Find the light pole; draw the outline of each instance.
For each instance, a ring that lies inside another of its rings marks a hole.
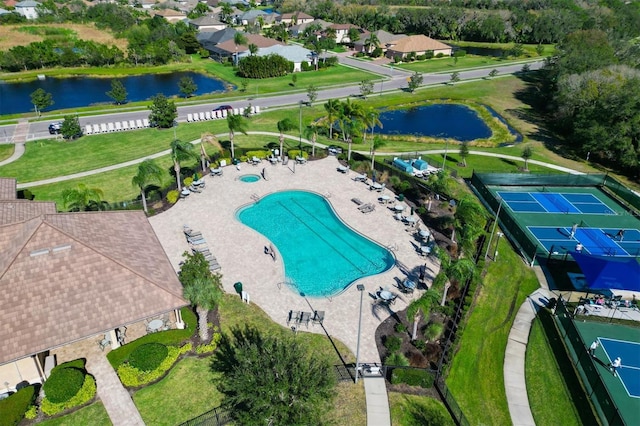
[[[497,258],[498,254],[498,246],[500,239],[504,234],[500,232],[497,233],[496,248],[494,254],[494,262]]]
[[[498,198],[499,202],[499,206],[497,210],[496,217],[491,233],[490,237],[485,254],[485,260],[488,256],[489,250],[490,250],[491,244],[499,219],[500,209],[501,211],[502,200],[499,196]]]
[[[355,380],[356,385],[358,381],[359,369],[359,362],[360,340],[361,331],[362,315],[362,307],[363,301],[364,285],[358,283],[357,289],[360,293],[360,301],[359,316],[358,329],[357,342],[356,359]]]
[[[446,165],[446,161],[448,149],[448,141],[447,139],[445,146],[445,150],[444,154],[443,165],[442,169],[445,170]]]
[[[301,99],[299,102],[299,144],[300,156],[302,156],[302,108],[303,102]]]

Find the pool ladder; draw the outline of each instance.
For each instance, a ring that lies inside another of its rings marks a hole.
[[[260,196],[258,194],[254,193],[252,194],[251,194],[250,198],[254,201],[256,202],[260,200]]]

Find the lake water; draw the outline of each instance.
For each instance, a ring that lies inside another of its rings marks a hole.
[[[454,139],[460,141],[470,141],[491,136],[491,130],[475,111],[465,106],[456,104],[434,104],[403,110],[382,111],[379,118],[384,127],[375,129],[375,133],[386,134],[396,134],[422,136]]]
[[[47,110],[83,107],[98,104],[108,104],[114,102],[105,93],[111,90],[111,78],[71,77],[73,78],[48,78],[29,82],[9,83],[0,81],[0,115],[32,112],[34,108],[30,100],[30,94],[40,87],[51,94],[55,104]],[[220,92],[225,90],[225,82],[192,72],[176,72],[165,74],[151,74],[119,78],[128,92],[127,101],[144,101],[160,93],[168,97],[180,94],[178,86],[179,80],[184,77],[191,77],[197,86],[196,96],[214,92]]]

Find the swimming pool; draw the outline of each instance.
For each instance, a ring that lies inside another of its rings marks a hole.
[[[341,292],[357,279],[381,273],[391,268],[395,262],[393,255],[386,249],[351,229],[338,218],[330,204],[325,198],[314,193],[302,191],[286,191],[268,195],[257,202],[238,211],[237,217],[241,222],[264,235],[276,246],[284,262],[286,280],[295,287],[295,291],[311,297],[323,297],[335,295]]]
[[[258,175],[254,174],[245,174],[247,175],[243,175],[238,178],[241,181],[245,183],[252,183],[257,182],[262,178]]]

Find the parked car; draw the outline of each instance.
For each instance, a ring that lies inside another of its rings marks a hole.
[[[343,151],[341,147],[333,145],[331,145],[327,147],[328,153],[332,155],[337,155],[342,153]]]
[[[215,108],[214,107],[213,111],[232,110],[233,110],[233,107],[229,105],[222,105]]]
[[[50,134],[59,134],[61,131],[62,122],[53,122],[55,123],[51,123],[48,128]]]

